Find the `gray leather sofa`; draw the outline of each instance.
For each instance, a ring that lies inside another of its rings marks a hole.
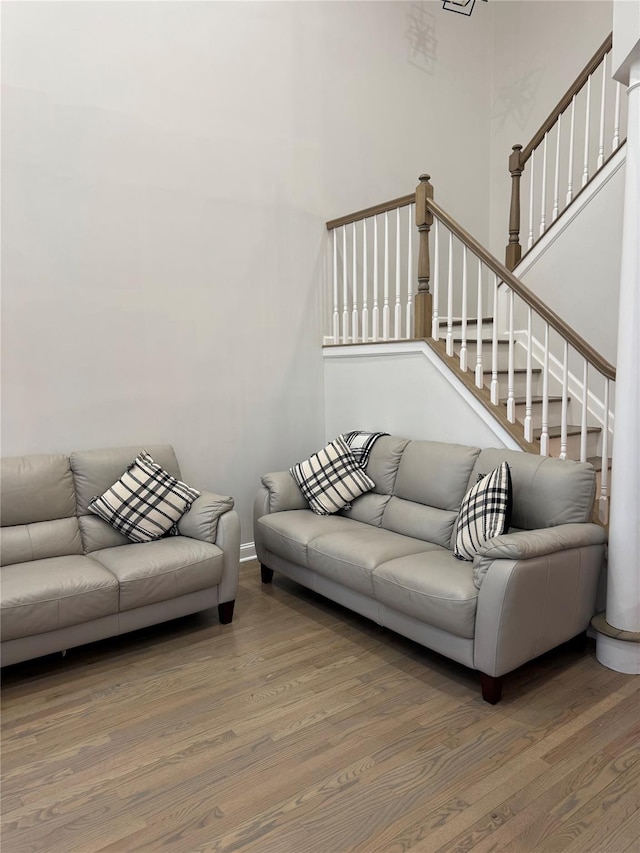
[[[351,508],[329,516],[314,515],[289,471],[264,475],[254,505],[254,535],[264,583],[271,582],[274,570],[387,627],[480,673],[483,697],[492,704],[500,700],[503,676],[526,662],[586,631],[594,611],[597,584],[603,560],[605,531],[591,521],[595,495],[595,473],[592,465],[500,449],[487,449],[386,436],[375,443],[366,470],[376,488],[353,501]],[[510,531],[485,543],[472,563],[455,559],[451,548],[460,503],[470,486],[505,460],[509,463],[513,487],[513,509]]]
[[[86,508],[91,498],[104,492],[119,478],[143,447],[126,447],[72,453],[70,457],[60,454],[3,458],[1,465],[0,616],[0,657],[3,666],[113,636],[218,605],[220,622],[231,622],[238,583],[240,537],[238,517],[231,498],[204,491],[178,523],[179,534],[144,543],[134,543]],[[154,460],[177,479],[182,477],[172,446],[146,446]]]

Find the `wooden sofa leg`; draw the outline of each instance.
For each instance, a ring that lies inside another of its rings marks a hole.
[[[261,577],[262,583],[267,584],[272,582],[274,571],[261,563]]]
[[[218,604],[219,620],[221,624],[228,624],[232,622],[233,614],[234,610],[235,600],[228,601]]]
[[[480,673],[480,680],[483,700],[493,705],[497,704],[501,699],[503,683],[503,676],[497,677],[491,676],[484,673]]]
[[[587,646],[587,632],[584,631],[567,641],[566,646],[568,649],[577,653],[585,653]]]

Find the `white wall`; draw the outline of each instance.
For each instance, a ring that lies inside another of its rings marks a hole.
[[[511,181],[508,169],[508,159],[514,144],[527,144],[612,29],[613,0],[499,0],[488,4],[493,9],[493,72],[491,118],[491,226],[490,249],[503,262],[508,239],[508,224]]]
[[[500,426],[435,354],[422,342],[387,345],[379,350],[371,347],[348,347],[326,350],[324,367],[326,419],[325,438],[330,441],[338,434],[352,430],[383,431],[403,437],[487,447],[508,447],[519,450],[518,445]]]
[[[469,21],[433,3],[34,2],[2,4],[3,251],[2,256],[2,453],[8,455],[144,442],[173,442],[188,482],[236,496],[244,542],[251,541],[250,508],[260,473],[287,466],[316,448],[324,437],[323,375],[318,311],[326,219],[412,190],[420,171],[431,171],[439,199],[482,238],[487,236],[491,16],[482,3]]]
[[[535,248],[524,259],[517,272],[527,286],[561,317],[567,318],[573,328],[612,364],[616,364],[625,172],[624,151],[620,151],[616,159],[605,167],[606,179],[596,178],[593,185],[575,201],[575,206],[551,229],[542,251]]]

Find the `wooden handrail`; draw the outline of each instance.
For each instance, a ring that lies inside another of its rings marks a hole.
[[[605,40],[552,111],[528,144],[524,148],[520,155],[520,165],[524,166],[531,154],[544,138],[545,134],[553,127],[559,115],[564,112],[571,103],[572,99],[587,81],[589,76],[596,70],[605,55],[612,49],[612,34],[609,34]]]
[[[329,231],[342,226],[346,225],[387,212],[394,210],[400,207],[407,206],[415,201],[415,192],[392,200],[376,205],[336,219],[326,222],[326,227]]]
[[[548,134],[577,95],[606,57],[612,47],[612,34],[610,33],[574,81],[526,146],[514,145],[509,160],[508,166],[511,177],[511,200],[509,214],[509,237],[505,258],[507,267],[512,271],[522,258],[522,248],[520,244],[520,179],[526,164],[540,144],[545,141],[544,156],[546,164],[546,139]],[[541,232],[544,231],[544,191],[543,193]],[[604,79],[603,82],[602,114],[601,123],[604,118]],[[560,135],[558,130],[556,159],[560,150]],[[573,110],[571,120],[571,132],[573,141]],[[585,163],[585,173],[583,177],[588,177],[587,168]],[[556,164],[556,183],[558,179],[557,162]],[[567,204],[572,200],[569,194]],[[598,172],[603,164],[598,165]],[[557,205],[554,209],[557,216]],[[587,103],[587,119],[589,107]],[[595,172],[589,179],[594,178]],[[569,170],[571,174],[571,164]]]
[[[426,207],[493,272],[515,292],[578,352],[604,376],[613,381],[616,377],[616,369],[587,342],[543,302],[460,225],[431,198],[427,198]]]

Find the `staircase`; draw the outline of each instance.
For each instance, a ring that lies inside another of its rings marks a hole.
[[[532,383],[531,410],[532,442],[525,439],[525,420],[527,416],[526,381],[527,374],[526,351],[516,349],[514,365],[514,390],[515,422],[511,425],[507,418],[509,340],[498,340],[498,362],[497,366],[498,392],[502,412],[494,414],[509,431],[523,450],[539,454],[543,427],[545,399],[542,392],[543,378],[543,365],[531,367]],[[598,424],[587,424],[585,458],[581,455],[582,427],[580,423],[566,423],[566,446],[563,453],[562,440],[562,410],[563,400],[560,383],[556,383],[558,394],[549,393],[546,399],[547,417],[548,455],[578,460],[584,458],[595,468],[597,475],[597,489],[600,494],[602,486],[602,458],[599,454],[602,443],[602,426]],[[463,339],[458,336],[453,338],[453,356],[447,356],[445,344],[435,348],[442,359],[453,367],[467,385],[471,382],[469,368],[466,373],[457,369],[464,343]],[[474,320],[468,323],[466,345],[476,354],[478,337],[478,322]],[[489,368],[482,373],[483,402],[492,410],[490,391],[492,372]],[[484,318],[485,335],[480,337],[484,357],[490,357],[486,334],[490,318]],[[457,317],[453,322],[454,331],[463,322]],[[567,403],[569,410],[573,399],[567,394]],[[446,326],[441,326],[441,332],[446,335]],[[606,470],[611,470],[611,457]]]
[[[327,292],[328,333],[323,342],[328,346],[422,339],[449,367],[525,451],[591,462],[598,472],[597,512],[600,522],[607,523],[616,369],[517,278],[517,266],[523,254],[520,244],[520,180],[530,162],[530,180],[526,197],[529,214],[527,251],[540,240],[607,163],[604,144],[608,115],[613,123],[613,152],[623,144],[624,116],[621,111],[619,86],[611,96],[606,70],[612,39],[607,39],[528,146],[515,146],[509,160],[512,188],[506,267],[436,203],[429,175],[422,175],[416,192],[327,223],[331,238],[331,282]],[[597,116],[593,142],[587,132],[580,158],[574,153],[574,125],[582,103],[586,110],[585,127],[590,114]],[[547,176],[548,151],[556,151],[555,167]],[[559,185],[559,174],[569,176],[566,195]],[[543,168],[534,170],[534,160],[541,147]],[[590,110],[593,92],[601,108]],[[571,127],[568,137],[561,129]]]

